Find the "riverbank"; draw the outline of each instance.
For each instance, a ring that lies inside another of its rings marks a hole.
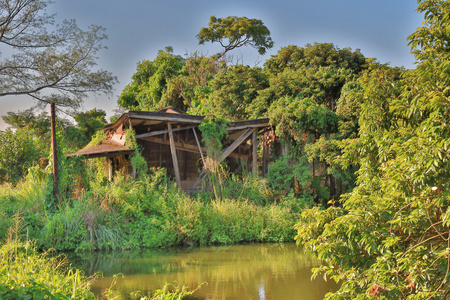
[[[61,203],[58,210],[52,211],[47,209],[44,201],[45,186],[38,182],[26,181],[14,187],[3,186],[0,198],[1,204],[0,213],[4,215],[0,223],[0,235],[4,236],[14,214],[19,213],[24,221],[24,226],[29,238],[38,241],[37,245],[39,249],[54,249],[58,251],[69,251],[86,252],[102,250],[115,250],[188,246],[228,245],[243,243],[277,242],[292,241],[295,235],[294,225],[298,217],[300,209],[294,199],[287,197],[278,202],[271,201],[270,195],[264,193],[264,186],[260,179],[250,178],[241,187],[236,181],[228,182],[221,197],[211,198],[211,194],[201,193],[190,195],[180,190],[167,180],[162,172],[156,172],[143,180],[132,180],[124,178],[118,178],[112,183],[96,186],[80,195],[65,199]]]
[[[251,177],[239,182],[232,178],[223,184],[221,195],[203,192],[189,195],[175,187],[160,170],[147,177],[138,180],[117,177],[115,181],[91,186],[89,190],[61,201],[58,211],[49,209],[45,202],[46,186],[42,180],[31,177],[15,186],[4,184],[0,190],[0,236],[4,237],[2,249],[5,268],[1,272],[6,272],[12,268],[21,271],[16,273],[25,274],[20,278],[13,279],[2,273],[4,281],[3,293],[11,293],[56,295],[56,299],[64,299],[72,297],[74,290],[85,293],[84,299],[95,297],[88,288],[93,278],[84,276],[82,272],[66,267],[63,258],[62,263],[48,256],[47,250],[82,253],[93,253],[100,250],[133,250],[156,249],[184,246],[232,245],[245,243],[292,242],[295,235],[294,225],[301,209],[301,202],[289,196],[274,202],[262,180]],[[52,280],[35,273],[33,265],[27,265],[30,259],[47,267],[41,269],[53,274]],[[180,287],[174,295],[180,295],[189,292]],[[170,294],[169,286],[166,290],[161,287],[157,290],[164,294]],[[8,234],[9,228],[13,228],[14,235]],[[7,248],[16,250],[12,252],[5,252]],[[30,267],[34,272],[25,271]],[[80,283],[84,290],[78,287]]]

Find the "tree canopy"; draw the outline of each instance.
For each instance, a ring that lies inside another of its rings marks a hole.
[[[117,79],[108,72],[103,70],[94,70],[98,51],[103,48],[102,42],[106,37],[104,28],[92,25],[87,32],[79,28],[74,20],[66,20],[56,26],[54,16],[46,14],[46,7],[52,2],[47,0],[0,0],[0,45],[2,45],[2,56],[0,60],[0,96],[15,95],[27,95],[41,101],[52,102],[62,105],[76,107],[85,96],[89,93],[109,92]]]
[[[261,20],[244,17],[229,16],[225,18],[218,18],[211,15],[208,27],[202,27],[197,37],[200,45],[206,42],[218,42],[224,48],[223,52],[219,54],[218,58],[222,57],[229,51],[243,46],[248,45],[258,50],[258,53],[262,55],[266,53],[266,50],[272,48],[274,44],[270,36],[270,32]]]
[[[132,110],[158,110],[170,105],[183,109],[183,103],[182,99],[176,99],[172,102],[167,95],[167,85],[169,81],[177,75],[184,65],[184,60],[181,56],[173,55],[171,51],[160,51],[157,56],[153,61],[145,60],[137,63],[137,71],[133,74],[131,83],[126,86],[118,100],[118,103],[121,107]]]

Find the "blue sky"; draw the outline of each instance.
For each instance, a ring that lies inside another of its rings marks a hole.
[[[109,48],[99,52],[99,67],[112,72],[119,80],[112,97],[100,96],[87,98],[83,105],[84,110],[95,108],[106,110],[109,118],[117,106],[117,99],[123,89],[130,81],[136,67],[137,62],[146,59],[153,60],[159,50],[172,45],[175,54],[183,55],[199,51],[209,55],[219,52],[221,48],[217,45],[199,45],[196,37],[201,27],[207,26],[210,16],[225,17],[230,15],[261,19],[271,32],[275,46],[265,56],[259,56],[254,48],[234,50],[234,56],[241,58],[241,62],[253,66],[258,63],[260,67],[262,63],[282,47],[289,45],[303,46],[308,43],[321,42],[331,42],[340,48],[360,49],[366,57],[373,57],[384,63],[390,62],[392,66],[403,66],[414,69],[414,59],[407,44],[407,37],[421,24],[423,17],[415,11],[418,2],[411,0],[280,0],[275,1],[263,0],[229,0],[225,1],[205,0],[127,0],[56,0],[47,10],[57,14],[57,20],[76,19],[79,26],[85,29],[91,24],[100,25],[106,28],[108,39],[104,44]],[[21,97],[1,97],[0,102],[0,115],[4,115],[9,111],[23,110],[35,105],[35,101]],[[0,119],[0,129],[4,128],[4,123]]]

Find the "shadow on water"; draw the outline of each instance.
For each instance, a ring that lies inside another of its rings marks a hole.
[[[337,289],[337,285],[332,282],[326,282],[321,278],[311,280],[311,269],[320,263],[311,255],[306,254],[294,244],[260,244],[199,248],[182,248],[134,253],[126,252],[96,253],[79,257],[69,257],[73,265],[85,271],[86,275],[91,275],[98,271],[103,272],[103,277],[95,281],[92,288],[95,293],[100,294],[111,285],[113,274],[123,273],[124,278],[119,278],[113,289],[114,295],[121,299],[133,299],[132,292],[141,291],[143,295],[153,290],[161,288],[167,283],[182,286],[187,285],[192,291],[204,283],[189,299],[256,299],[260,300],[279,299],[290,299],[307,300],[322,299],[326,293]]]

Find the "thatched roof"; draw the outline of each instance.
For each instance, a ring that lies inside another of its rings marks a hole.
[[[111,141],[105,140],[99,143],[101,144],[94,146],[89,146],[82,149],[74,153],[66,155],[67,157],[78,156],[80,155],[90,157],[88,158],[104,157],[129,154],[133,152],[133,150],[125,146],[115,143]]]

